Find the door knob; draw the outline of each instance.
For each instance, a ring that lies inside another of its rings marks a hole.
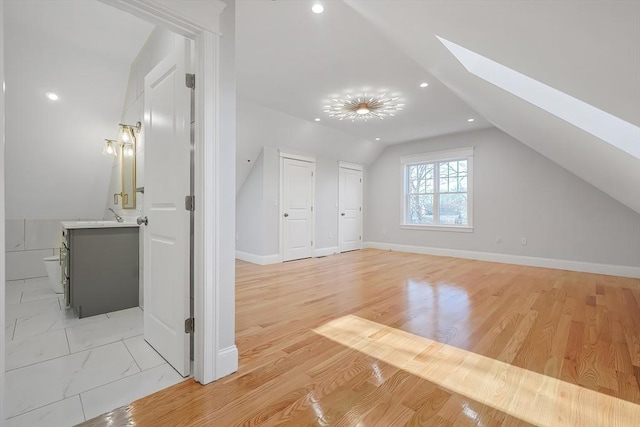
[[[148,225],[148,220],[147,216],[142,217],[142,216],[137,218],[137,224],[140,225],[144,224],[145,226]]]
[[[341,213],[341,216],[345,216],[345,213]]]
[[[282,216],[287,217],[290,215],[288,213],[283,213],[285,214]]]

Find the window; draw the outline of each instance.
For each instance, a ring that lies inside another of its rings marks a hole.
[[[401,158],[403,182],[403,209],[404,213],[402,225],[406,228],[433,228],[443,230],[472,231],[472,170],[473,148],[467,148],[405,157]]]

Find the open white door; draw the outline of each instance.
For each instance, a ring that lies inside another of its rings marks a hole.
[[[282,158],[282,215],[281,220],[283,261],[288,261],[311,257],[313,253],[313,241],[314,219],[313,211],[315,163],[287,158]]]
[[[186,87],[185,78],[189,56],[189,40],[177,42],[173,52],[155,67],[145,78],[144,130],[145,134],[145,178],[144,211],[147,218],[144,242],[144,337],[182,376],[190,375],[190,335],[185,332],[185,319],[190,318],[190,212],[185,209],[185,196],[190,195],[190,89]]]
[[[353,168],[349,167],[340,166],[339,171],[339,251],[343,252],[361,249],[362,245],[362,233],[363,215],[362,211],[363,199],[363,173],[362,169],[357,169],[355,164]]]

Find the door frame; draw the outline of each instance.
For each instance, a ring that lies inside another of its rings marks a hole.
[[[225,261],[230,256],[234,256],[232,247],[222,241],[221,230],[234,230],[232,205],[221,200],[226,194],[225,187],[235,179],[224,167],[227,160],[220,154],[231,149],[220,142],[219,93],[220,16],[227,5],[221,1],[169,3],[163,0],[99,0],[105,3],[174,32],[194,41],[197,81],[195,107],[195,151],[201,154],[195,158],[195,194],[196,206],[194,228],[195,235],[194,250],[194,311],[195,321],[194,344],[194,377],[199,383],[205,384],[236,371],[238,366],[238,353],[235,344],[221,348],[221,335],[234,337],[235,308],[224,307],[229,289],[234,289],[235,275],[234,265]],[[5,349],[4,329],[5,321],[5,274],[0,274],[0,354],[0,419],[4,419]],[[4,168],[0,178],[0,253],[5,253],[5,175]],[[5,163],[5,96],[4,87],[0,91],[0,163]],[[4,28],[0,32],[0,80],[4,84]],[[0,256],[0,271],[5,272],[5,259]],[[3,2],[0,1],[0,19],[3,19]],[[202,14],[202,8],[208,8],[207,14]]]
[[[315,156],[303,155],[279,151],[279,219],[278,223],[279,231],[279,261],[280,263],[284,262],[284,229],[283,225],[284,211],[283,207],[284,203],[283,191],[284,185],[284,159],[289,159],[307,162],[314,164],[312,184],[312,204],[313,208],[311,218],[312,224],[311,231],[313,244],[311,246],[311,257],[315,257],[315,246],[316,242],[315,235],[316,204],[315,205],[316,175],[315,170],[316,160]]]
[[[364,166],[360,164],[346,162],[342,161],[338,161],[338,231],[338,253],[342,253],[342,249],[341,246],[343,229],[341,219],[340,221],[341,196],[340,192],[341,190],[340,175],[341,177],[340,169],[348,169],[352,170],[361,171],[363,176],[362,179],[362,185],[363,185],[361,193],[362,200],[361,205],[362,210],[361,213],[360,232],[360,236],[364,235],[363,234],[364,212]],[[362,247],[362,237],[360,241],[361,249]]]
[[[196,205],[194,216],[194,316],[195,320],[194,337],[194,377],[199,383],[206,384],[236,371],[238,366],[238,353],[235,345],[221,348],[220,337],[226,324],[234,335],[234,309],[231,318],[221,322],[221,287],[230,285],[224,280],[230,280],[232,289],[235,281],[234,264],[225,266],[225,250],[220,243],[222,230],[233,228],[225,214],[225,225],[221,220],[224,211],[231,209],[221,198],[222,188],[233,178],[224,176],[222,166],[226,160],[221,158],[220,152],[224,150],[220,141],[219,96],[220,16],[227,5],[219,0],[210,0],[207,4],[211,13],[203,22],[200,2],[183,2],[184,6],[175,3],[174,8],[163,5],[164,0],[101,0],[105,3],[172,31],[195,42],[195,72],[197,80],[195,88],[195,152],[202,154],[195,157],[194,190]]]

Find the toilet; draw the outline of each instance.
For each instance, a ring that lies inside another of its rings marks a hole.
[[[63,285],[61,279],[61,269],[60,260],[59,256],[45,257],[43,261],[44,261],[49,280],[55,293],[62,294],[64,291]]]

